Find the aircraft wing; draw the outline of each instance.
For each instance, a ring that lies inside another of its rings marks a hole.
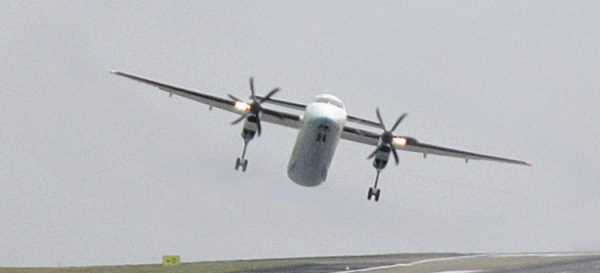
[[[239,103],[230,99],[222,98],[187,89],[163,83],[120,71],[111,71],[113,74],[133,80],[156,87],[172,95],[176,95],[202,103],[210,106],[241,115],[246,113],[243,105],[239,105]],[[263,107],[261,116],[263,121],[291,128],[297,128],[301,127],[301,120],[300,116],[279,111],[268,109]]]
[[[467,160],[483,160],[530,166],[531,164],[524,161],[483,154],[475,153],[461,150],[423,143],[412,137],[400,136],[394,136],[393,145],[397,150],[414,152],[423,154],[425,156],[430,154],[460,158]],[[379,134],[378,134],[361,129],[345,126],[342,135],[342,139],[374,146],[378,145],[379,138]]]
[[[244,106],[230,99],[218,97],[195,91],[159,82],[124,72],[115,71],[111,71],[113,74],[146,84],[156,87],[165,92],[203,103],[204,104],[240,115],[245,114]],[[393,142],[394,147],[399,150],[421,153],[425,155],[431,154],[461,158],[467,160],[484,160],[523,165],[531,165],[523,161],[469,152],[450,148],[423,143],[412,137],[399,136],[395,136]],[[268,109],[263,107],[261,116],[263,121],[291,128],[300,128],[302,125],[302,116],[289,113]],[[365,130],[348,126],[344,126],[341,138],[347,140],[355,142],[374,146],[378,145],[379,139],[379,134]],[[304,110],[305,105],[276,99],[270,99],[265,102],[267,102],[293,108],[299,110]],[[378,128],[380,123],[352,116],[348,116],[348,121],[354,122],[360,124]]]

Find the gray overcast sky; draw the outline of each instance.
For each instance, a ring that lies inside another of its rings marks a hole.
[[[176,253],[189,260],[428,251],[521,251],[600,250],[600,187],[599,162],[600,43],[598,1],[312,1],[182,1],[172,2],[150,1],[5,1],[0,12],[0,182],[3,188],[0,198],[0,265],[71,265],[157,262],[162,254]],[[350,113],[373,119],[376,105],[390,122],[402,112],[411,113],[397,132],[431,143],[529,160],[535,164],[533,168],[429,156],[425,161],[420,154],[401,153],[401,166],[387,168],[383,174],[381,203],[367,202],[365,194],[376,173],[366,158],[372,147],[341,142],[327,182],[318,188],[303,188],[290,182],[285,171],[296,131],[265,124],[263,136],[250,145],[248,173],[234,172],[233,164],[241,149],[240,128],[227,124],[236,117],[181,98],[170,98],[157,90],[107,74],[112,67],[217,95],[248,95],[247,78],[254,74],[258,90],[281,86],[280,98],[306,102],[325,90],[343,99]]]

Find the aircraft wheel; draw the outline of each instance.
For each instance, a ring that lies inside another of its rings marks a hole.
[[[240,158],[237,158],[236,161],[235,166],[235,170],[238,170],[240,165]]]
[[[373,195],[373,189],[371,186],[368,191],[368,200],[371,200],[371,198]]]
[[[245,172],[247,168],[248,162],[247,158],[246,160],[245,158],[242,163],[242,171]]]
[[[374,198],[375,196],[374,200],[377,202],[379,201],[380,193],[381,192],[380,189],[376,189],[375,193],[374,194]]]

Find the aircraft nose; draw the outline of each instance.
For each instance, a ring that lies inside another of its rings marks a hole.
[[[317,119],[316,119],[315,123],[319,125],[317,126],[323,127],[325,126],[333,128],[338,126],[338,122],[336,119],[329,117],[321,117]]]

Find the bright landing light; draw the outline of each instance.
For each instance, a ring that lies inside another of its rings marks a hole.
[[[398,137],[394,138],[392,142],[394,146],[398,146],[402,147],[406,145],[407,143],[407,139],[402,137]]]
[[[234,107],[238,110],[244,112],[250,112],[250,110],[251,106],[248,104],[244,102],[235,102],[235,103]]]

